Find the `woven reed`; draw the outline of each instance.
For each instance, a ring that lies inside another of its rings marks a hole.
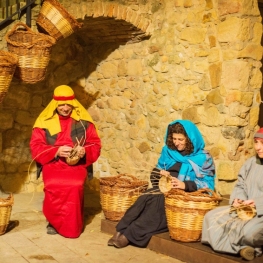
[[[125,174],[121,174],[116,176],[110,177],[100,178],[100,200],[103,211],[106,219],[113,221],[119,221],[123,216],[127,210],[147,188],[149,182],[137,179],[135,176]]]
[[[243,220],[249,220],[256,216],[257,212],[256,213],[256,208],[252,206],[248,205],[243,205],[243,204],[237,207],[232,207],[230,208],[230,212],[236,211],[238,218],[242,219]]]
[[[182,190],[178,189],[173,189],[165,194],[165,209],[166,213],[167,221],[170,237],[175,240],[183,242],[192,242],[199,241],[201,238],[202,226],[204,215],[209,211],[215,208],[219,203],[222,199],[214,192],[209,189],[200,189],[194,192],[186,192]]]
[[[7,51],[0,51],[0,102],[1,104],[7,92],[13,77],[16,67],[18,63],[18,57],[15,55]]]
[[[73,33],[77,30],[82,27],[83,24],[76,21],[76,19],[71,15],[68,12],[58,1],[54,0],[45,0],[40,10],[40,12],[37,19],[37,25],[44,31],[48,34],[53,37],[58,41],[59,40],[67,37]]]
[[[6,199],[0,198],[0,235],[2,235],[5,233],[10,220],[10,217],[13,203],[14,203],[13,195],[11,193]]]
[[[45,78],[46,68],[48,64],[50,59],[50,55],[52,46],[56,43],[55,39],[51,37],[41,33],[36,33],[29,28],[28,26],[21,22],[19,22],[9,31],[5,37],[7,42],[7,47],[9,51],[18,56],[18,65],[16,68],[14,75],[18,78],[27,83],[35,83],[44,79]]]
[[[170,191],[172,187],[172,180],[171,176],[162,176],[159,180],[159,181],[158,185],[160,190],[162,193],[166,193]]]

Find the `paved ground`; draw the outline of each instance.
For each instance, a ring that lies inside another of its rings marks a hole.
[[[181,263],[181,261],[155,252],[148,249],[144,249],[131,246],[121,249],[107,246],[107,242],[110,236],[100,231],[100,219],[104,217],[99,204],[99,196],[94,192],[86,191],[85,198],[85,210],[86,226],[84,231],[80,237],[76,239],[70,239],[57,235],[46,235],[46,221],[43,215],[42,210],[43,193],[19,194],[14,194],[14,204],[11,215],[10,222],[18,224],[12,229],[0,236],[0,263],[34,263],[38,262],[45,263],[98,263],[102,262],[131,263],[139,262],[146,263]],[[2,198],[7,196],[0,194]]]

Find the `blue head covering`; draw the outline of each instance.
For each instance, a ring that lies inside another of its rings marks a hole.
[[[165,139],[166,143],[169,131],[169,126],[170,126],[176,123],[180,123],[184,127],[185,131],[193,146],[193,152],[188,155],[183,156],[181,153],[176,150],[170,149],[166,144],[162,150],[161,155],[158,161],[157,168],[167,170],[171,167],[178,162],[182,163],[181,167],[179,172],[178,179],[182,181],[195,181],[198,189],[207,187],[214,190],[214,182],[215,168],[213,160],[211,156],[208,152],[204,150],[205,143],[201,134],[195,124],[188,120],[176,120],[169,124],[166,132]]]

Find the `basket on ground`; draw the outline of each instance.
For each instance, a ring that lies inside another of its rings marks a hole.
[[[50,59],[51,47],[57,42],[54,38],[41,33],[36,33],[30,28],[26,24],[19,22],[9,31],[5,37],[6,38],[8,51],[18,56],[18,65],[16,68],[14,75],[18,78],[27,83],[35,83],[44,79],[45,77],[46,69]]]
[[[58,41],[59,40],[67,37],[73,33],[77,30],[82,27],[82,23],[77,22],[75,18],[69,14],[67,10],[56,0],[45,0],[40,10],[40,12],[37,19],[37,25],[44,31],[48,34],[53,37]]]
[[[173,189],[165,194],[165,209],[166,213],[167,221],[170,237],[175,240],[185,242],[193,242],[201,240],[202,227],[203,219],[205,214],[216,207],[222,199],[216,193],[209,189],[200,189],[194,192],[186,192],[182,190],[178,189]]]
[[[148,187],[148,183],[149,182],[137,179],[135,176],[131,175],[124,174],[120,174],[120,175],[109,177],[100,178],[100,200],[104,214],[106,219],[113,221],[119,221],[123,216],[126,211]]]
[[[16,68],[18,63],[18,57],[15,55],[7,51],[0,51],[0,102],[1,104],[7,92],[11,82]]]
[[[13,195],[11,193],[6,199],[2,198],[0,198],[0,235],[2,235],[5,233],[10,220],[10,217],[13,203],[14,203]]]

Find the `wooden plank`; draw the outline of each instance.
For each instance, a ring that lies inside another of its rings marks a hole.
[[[151,239],[147,247],[147,248],[159,253],[164,254],[188,263],[209,263],[213,262],[220,263],[240,263],[245,261],[239,256],[223,254],[214,252],[211,248],[212,247],[201,244],[201,242],[186,243],[182,242],[178,242],[171,239],[168,232],[165,233],[154,235]],[[106,219],[101,219],[101,231],[113,235],[115,232],[115,228],[118,222],[113,222]],[[258,257],[249,262],[253,263],[263,263],[263,257]]]

